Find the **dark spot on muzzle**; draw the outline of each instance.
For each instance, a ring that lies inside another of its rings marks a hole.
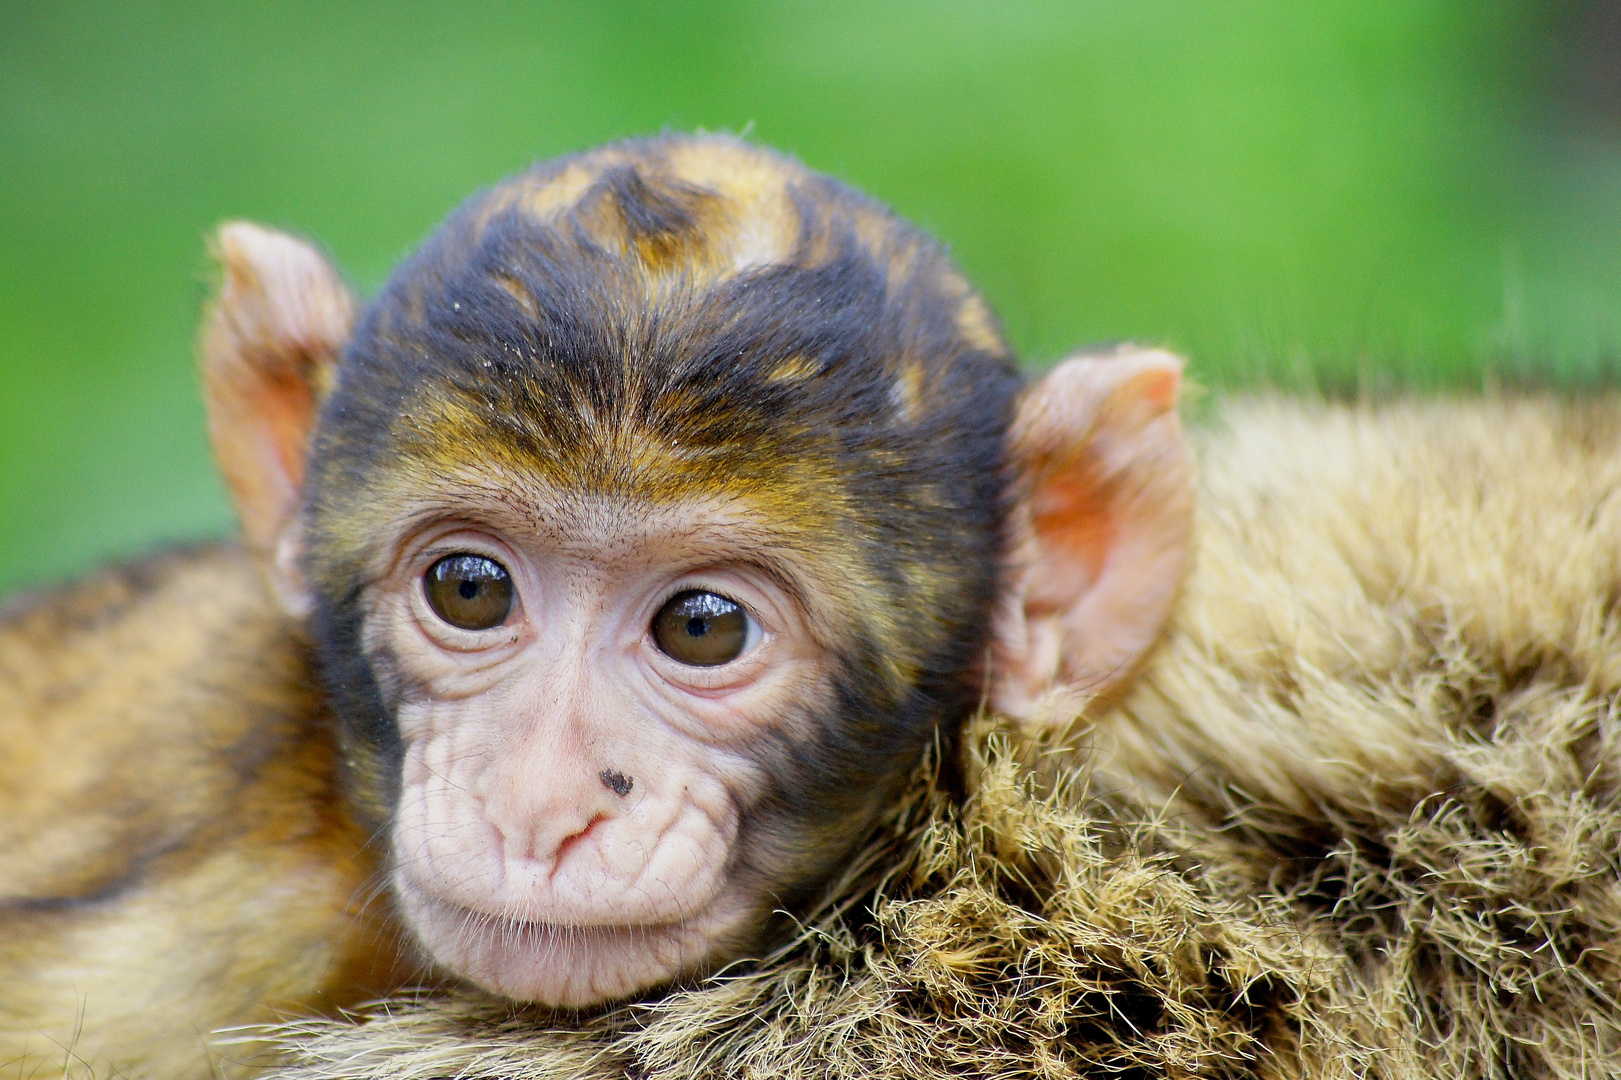
[[[617,771],[611,770],[604,770],[599,774],[599,778],[603,784],[617,795],[623,797],[629,794],[633,787],[634,780]]]

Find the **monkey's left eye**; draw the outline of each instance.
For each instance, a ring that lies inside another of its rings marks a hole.
[[[718,666],[737,658],[759,634],[758,628],[741,604],[719,594],[698,590],[690,590],[679,594],[667,602],[655,617],[651,628],[655,643],[662,652],[681,663],[693,666]]]
[[[475,554],[457,554],[440,559],[429,568],[423,579],[424,595],[436,615],[449,624],[468,631],[490,629],[504,622],[512,607],[514,591],[512,580],[506,568],[492,559]]]

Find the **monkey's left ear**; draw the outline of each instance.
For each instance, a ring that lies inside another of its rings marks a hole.
[[[199,357],[214,451],[241,518],[244,540],[284,606],[296,615],[307,603],[295,568],[296,522],[317,405],[329,388],[337,360],[354,324],[354,296],[325,257],[305,241],[246,222],[229,222],[217,230],[210,246],[223,271],[219,292],[204,319]]]
[[[1120,691],[1164,631],[1186,571],[1191,540],[1193,499],[1189,464],[1177,413],[1183,361],[1164,351],[1123,347],[1110,354],[1077,357],[1061,363],[1026,393],[1011,431],[1011,449],[1019,484],[1008,591],[998,619],[992,705],[1001,712],[1024,720],[1045,712],[1053,722],[1068,722],[1081,706]],[[1042,708],[1043,695],[1056,687],[1062,694]]]

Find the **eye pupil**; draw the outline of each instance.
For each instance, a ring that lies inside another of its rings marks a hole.
[[[514,590],[510,574],[501,564],[485,556],[470,554],[456,554],[440,559],[431,566],[423,577],[424,595],[435,614],[450,625],[469,630],[483,630],[498,626],[505,621],[512,607]]]
[[[750,617],[741,605],[721,595],[701,590],[691,590],[679,594],[666,603],[655,617],[651,628],[655,644],[662,652],[681,663],[696,666],[716,666],[730,662],[742,653],[748,639]]]

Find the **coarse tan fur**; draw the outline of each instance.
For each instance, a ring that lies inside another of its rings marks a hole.
[[[792,947],[693,988],[584,1019],[460,995],[399,999],[348,1020],[285,1025],[291,1078],[566,1077],[1588,1077],[1621,1073],[1621,770],[1617,758],[1621,631],[1621,402],[1583,401],[1504,400],[1355,407],[1260,401],[1227,405],[1199,437],[1202,468],[1196,565],[1172,632],[1131,693],[1064,736],[1027,734],[983,718],[963,743],[967,802],[942,792],[937,761],[919,771],[910,795]]]
[[[183,549],[96,574],[64,589],[19,597],[0,608],[0,973],[0,1073],[9,1076],[212,1076],[226,1057],[210,1045],[212,1028],[274,1019],[288,1003],[336,1008],[400,984],[396,943],[367,903],[374,853],[352,822],[335,784],[332,737],[300,638],[274,606],[240,548],[220,546]]]

